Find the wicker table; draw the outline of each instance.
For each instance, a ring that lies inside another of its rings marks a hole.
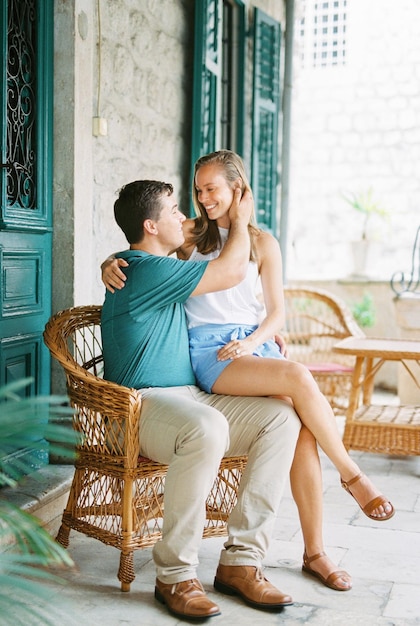
[[[352,387],[346,419],[343,441],[347,449],[399,455],[420,455],[420,340],[361,338],[349,337],[336,344],[333,349],[338,353],[356,356],[356,362],[353,374]],[[419,405],[390,405],[380,406],[371,404],[374,378],[378,371],[386,361],[397,361],[403,364],[419,388]]]

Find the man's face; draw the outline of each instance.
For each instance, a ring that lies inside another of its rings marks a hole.
[[[155,223],[157,228],[160,245],[168,248],[168,251],[172,251],[181,246],[184,242],[184,238],[182,224],[186,218],[183,213],[179,211],[177,202],[173,194],[169,196],[162,196],[161,201],[162,209],[159,218]]]

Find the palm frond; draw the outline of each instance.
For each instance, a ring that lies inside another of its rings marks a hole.
[[[62,621],[51,606],[48,589],[44,583],[48,581],[60,582],[60,578],[52,568],[73,566],[73,562],[66,550],[51,537],[36,518],[8,502],[0,490],[0,545],[2,549],[0,561],[0,623],[16,626],[31,624],[54,625]],[[34,454],[39,450],[47,448],[52,452],[70,458],[74,457],[74,446],[78,441],[78,435],[70,427],[60,424],[60,420],[73,414],[66,396],[21,397],[25,389],[32,381],[25,379],[0,388],[0,485],[14,486],[21,477],[30,469],[31,461],[19,459],[5,465],[3,457],[23,448]]]
[[[0,389],[0,485],[4,484],[11,485],[22,476],[29,472],[39,451],[48,448],[49,452],[70,459],[74,458],[74,445],[80,440],[78,435],[73,429],[56,422],[73,414],[73,409],[68,406],[68,400],[66,396],[54,396],[22,397],[19,393],[30,384],[31,379],[23,379]],[[24,458],[15,458],[13,464],[9,463],[5,466],[3,458],[22,448],[28,448],[28,455]]]

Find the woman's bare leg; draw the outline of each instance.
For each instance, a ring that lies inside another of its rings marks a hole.
[[[251,356],[244,356],[230,362],[213,385],[212,393],[257,396],[287,396],[291,398],[295,409],[302,422],[311,432],[321,447],[337,469],[342,479],[347,482],[360,473],[360,468],[350,457],[342,441],[332,409],[308,369],[303,365],[292,361]],[[362,508],[381,493],[365,475],[352,486],[350,490]],[[392,510],[392,505],[388,502],[374,509],[371,515],[379,519],[386,517]]]
[[[317,446],[314,436],[304,425],[300,433],[290,474],[291,488],[293,496],[297,506],[302,532],[306,554],[311,557],[324,551],[323,538],[323,508],[322,475]],[[322,575],[325,579],[339,568],[325,555],[311,563],[311,568]],[[351,577],[344,575],[335,580],[335,584],[345,590],[351,588]]]

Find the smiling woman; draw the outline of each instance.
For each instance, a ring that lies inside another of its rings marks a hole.
[[[245,280],[228,290],[190,297],[185,304],[189,330],[191,359],[198,386],[210,393],[249,396],[279,396],[289,398],[303,423],[310,431],[339,471],[343,484],[350,484],[354,495],[367,516],[378,521],[388,519],[393,515],[394,509],[388,500],[382,496],[347,453],[336,425],[333,410],[305,365],[284,359],[285,345],[279,338],[280,347],[274,339],[286,322],[281,267],[281,254],[278,243],[272,235],[255,227],[250,219],[249,227],[252,252]],[[186,242],[182,248],[183,255],[191,261],[215,259],[229,242],[228,236],[230,224],[229,209],[235,188],[250,189],[242,159],[231,151],[223,150],[201,157],[194,167],[193,199],[198,217],[186,236]],[[264,307],[259,298],[259,280],[262,286]]]

